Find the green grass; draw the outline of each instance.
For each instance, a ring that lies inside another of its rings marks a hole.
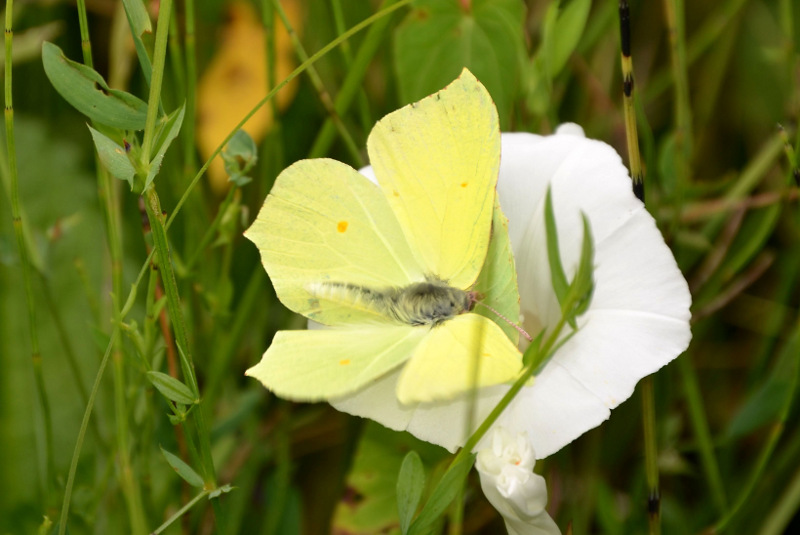
[[[148,126],[125,140],[137,138],[145,155],[157,153],[156,116],[194,101],[197,80],[217,48],[225,14],[222,2],[187,2],[161,2],[162,17],[171,3],[177,18],[141,39],[153,68],[150,87],[134,54],[114,44],[116,36],[131,34],[126,24],[113,26],[105,3],[16,4],[6,22],[6,120],[0,166],[0,533],[35,533],[45,517],[56,524],[69,502],[68,533],[150,533],[176,516],[163,533],[328,533],[336,509],[358,501],[347,487],[363,470],[376,469],[393,484],[405,450],[417,449],[432,481],[440,478],[450,459],[439,449],[372,426],[320,404],[298,405],[277,399],[242,372],[258,360],[277,330],[305,325],[278,302],[253,245],[241,237],[280,170],[298,158],[326,156],[359,166],[373,121],[455,77],[463,64],[465,43],[476,43],[470,65],[499,103],[503,129],[547,134],[565,120],[582,124],[588,136],[612,144],[628,162],[616,1],[594,2],[587,18],[558,16],[546,0],[526,2],[452,2],[453,13],[471,3],[473,20],[454,38],[436,16],[421,17],[405,4],[329,47],[339,36],[393,2],[306,1],[294,49],[297,56],[297,95],[284,111],[265,99],[278,116],[260,146],[252,182],[226,195],[213,194],[194,144],[195,113],[191,106],[141,209],[129,186],[99,168],[86,119],[57,93],[44,74],[38,46],[26,45],[47,22],[60,22],[54,41],[70,59],[89,64],[109,80],[109,64],[129,55],[133,74],[122,88],[148,103]],[[792,0],[631,2],[632,51],[636,88],[635,108],[648,204],[693,291],[693,340],[685,355],[653,376],[644,400],[654,413],[654,437],[663,533],[783,533],[800,510],[800,431],[797,420],[799,238],[796,172],[800,137],[800,10]],[[641,394],[637,393],[604,424],[536,466],[548,481],[551,513],[563,530],[571,521],[574,533],[651,533],[646,502],[653,477],[647,477]],[[470,475],[462,511],[448,510],[450,533],[497,533],[502,524]],[[148,379],[150,369],[177,375],[198,403],[168,403]],[[185,484],[159,450],[179,455],[206,487]],[[282,19],[266,0],[257,4],[260,20],[271,27]],[[435,69],[412,75],[421,57],[437,62]],[[560,12],[576,14],[581,0],[570,0]],[[275,42],[269,38],[267,57],[276,56]],[[143,229],[143,210],[152,224]],[[105,355],[109,366],[98,376]]]

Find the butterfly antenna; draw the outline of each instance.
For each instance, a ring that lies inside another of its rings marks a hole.
[[[530,342],[532,338],[522,327],[512,321],[508,318],[492,307],[488,305],[477,300],[473,299],[473,303],[484,307],[492,312],[516,330],[526,339]]]

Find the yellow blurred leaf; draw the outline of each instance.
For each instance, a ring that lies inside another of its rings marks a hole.
[[[251,4],[237,1],[229,6],[228,21],[222,31],[219,48],[201,77],[198,87],[197,144],[202,157],[205,161],[238,123],[268,93],[265,31],[258,15]],[[288,34],[276,16],[276,82],[282,81],[295,67],[295,56]],[[272,124],[271,106],[267,103],[245,124],[244,129],[258,144]],[[217,155],[208,171],[210,185],[215,192],[223,192],[229,187],[222,159]],[[279,109],[284,109],[294,96],[297,84],[291,83],[275,96]],[[300,12],[298,2],[285,0],[282,4],[295,28],[299,28]]]

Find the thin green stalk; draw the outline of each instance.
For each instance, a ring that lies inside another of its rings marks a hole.
[[[197,70],[195,24],[195,7],[194,0],[184,0],[184,39],[186,70],[186,109],[182,129],[182,136],[184,140],[184,176],[188,178],[196,168],[195,146],[196,100]]]
[[[167,309],[173,328],[180,357],[181,366],[185,382],[197,399],[200,400],[200,393],[191,353],[173,267],[171,261],[163,215],[158,196],[153,186],[147,188],[145,205],[150,224],[162,282],[167,298]],[[214,464],[211,453],[209,428],[205,420],[202,403],[199,401],[192,413],[196,428],[200,461],[206,490],[217,488]],[[218,500],[212,500],[219,531],[224,533],[225,517]],[[158,75],[154,69],[154,79]],[[187,430],[187,438],[191,435]],[[151,100],[150,105],[155,106]]]
[[[361,85],[358,94],[358,100],[359,114],[361,121],[361,126],[364,132],[368,132],[372,126],[372,120],[370,115],[369,106],[366,93]],[[334,23],[337,34],[342,34],[345,30],[345,23],[343,9],[341,0],[332,0],[331,3],[334,16]],[[349,41],[345,41],[341,47],[342,55],[348,73],[353,67],[354,61]]]
[[[9,0],[6,5],[5,30],[5,62],[4,66],[5,118],[6,143],[8,158],[8,165],[11,185],[10,192],[13,226],[18,247],[27,305],[31,348],[31,359],[39,402],[41,406],[44,422],[45,448],[45,465],[44,473],[40,474],[40,490],[43,503],[46,503],[50,479],[54,473],[52,426],[52,417],[44,381],[36,316],[35,299],[33,294],[30,255],[24,233],[19,192],[17,161],[16,157],[12,82],[13,22],[13,0]]]
[[[265,280],[265,271],[259,265],[253,271],[235,311],[233,321],[225,330],[224,338],[215,347],[214,355],[208,375],[204,398],[212,404],[222,384],[222,380],[225,376],[224,372],[228,367],[236,351],[247,328],[253,328],[251,323],[254,308],[258,305],[263,304],[263,295],[261,289]]]
[[[127,400],[122,349],[118,334],[111,337],[114,380],[115,427],[117,456],[120,465],[121,483],[133,533],[146,533],[146,517],[143,507],[138,479],[133,476],[128,440],[129,436]],[[123,294],[122,250],[118,198],[116,184],[95,154],[98,193],[105,224],[111,267],[113,316],[117,322],[122,321],[119,300]],[[84,1],[78,1],[78,10],[84,62],[88,66],[92,66],[91,44]]]
[[[333,122],[352,157],[359,167],[364,167],[364,162],[358,147],[340,117],[335,108],[334,104],[317,71],[313,65],[309,64],[307,72],[318,94],[320,101],[323,105],[328,113],[329,117]],[[304,62],[308,60],[308,56],[286,14],[281,5],[280,0],[273,0],[274,7],[288,32],[296,52],[300,60]]]
[[[648,490],[648,512],[649,534],[657,535],[661,533],[660,512],[661,502],[660,495],[658,461],[658,450],[655,411],[655,394],[652,375],[644,378],[641,383],[643,432],[644,436],[646,477]]]
[[[645,178],[639,148],[635,106],[635,87],[631,47],[630,12],[627,0],[620,0],[619,7],[621,58],[621,68],[623,76],[623,104],[630,171],[633,183],[633,193],[645,204]],[[660,535],[661,530],[659,476],[658,467],[658,443],[656,434],[655,393],[651,375],[642,380],[642,421],[645,449],[645,461],[648,496],[647,508],[649,531],[650,535]]]
[[[675,83],[675,98],[674,105],[676,122],[675,127],[675,193],[674,204],[678,207],[682,206],[684,193],[691,180],[692,135],[687,63],[686,61],[685,40],[684,7],[683,0],[664,0],[664,6],[670,45],[670,55],[672,72]],[[680,217],[673,219],[672,226],[673,234],[677,233]]]
[[[728,2],[708,16],[704,22],[693,34],[686,47],[686,65],[690,66],[706,52],[712,44],[716,42],[722,32],[729,28],[730,22],[747,4],[748,0],[728,0]],[[643,92],[643,98],[645,102],[651,102],[672,86],[675,81],[670,70],[665,70],[654,75],[648,85],[647,90]]]
[[[185,264],[185,271],[190,272],[198,261],[208,245],[214,237],[220,224],[228,209],[228,208],[234,197],[234,192],[238,189],[235,187],[230,187],[225,198],[218,208],[217,213],[214,219],[208,227],[196,248]]]
[[[79,19],[79,24],[81,40],[81,46],[84,64],[89,67],[93,67],[92,50],[87,17],[86,4],[85,0],[77,0],[77,7]]]
[[[780,535],[786,533],[787,527],[800,508],[800,469],[795,473],[788,487],[774,506],[764,517],[764,522],[760,530],[758,535]]]
[[[399,0],[398,2],[381,10],[354,26],[349,30],[332,41],[315,53],[295,69],[282,81],[272,88],[268,93],[231,131],[210,156],[195,176],[176,205],[166,224],[166,228],[169,228],[186,200],[213,160],[222,150],[238,130],[264,105],[268,102],[286,85],[313,64],[343,42],[369,25],[378,26],[376,22],[409,3],[413,0]],[[343,94],[347,81],[341,89],[339,95]],[[357,85],[357,81],[352,85]]]
[[[119,326],[115,325],[112,332],[112,338],[107,346],[96,375],[95,379],[83,417],[76,442],[71,461],[60,514],[59,521],[58,535],[63,535],[66,533],[67,523],[78,462],[82,448],[89,422],[105,369],[114,346],[114,337],[118,334]]]
[[[210,494],[211,490],[203,490],[166,520],[166,521],[153,531],[151,535],[158,535],[164,531],[172,524],[179,519],[197,503],[202,499]]]
[[[639,148],[635,108],[635,83],[631,51],[630,22],[630,10],[627,0],[621,0],[619,4],[621,67],[623,78],[623,106],[630,173],[633,183],[633,190],[636,197],[644,203],[645,199],[645,184]]]
[[[335,98],[334,109],[339,116],[344,115],[355,97],[362,88],[361,84],[367,69],[381,43],[391,19],[386,17],[371,26],[360,47],[345,80]],[[335,128],[332,119],[328,117],[316,138],[309,154],[309,158],[315,158],[325,156],[334,140]],[[380,11],[373,16],[367,19],[368,21],[379,16],[387,15],[402,6],[409,2],[405,0],[401,0],[393,4],[394,0],[384,0]],[[335,42],[348,35],[352,30],[341,35]]]
[[[172,13],[172,0],[163,0],[160,5],[153,56],[152,73],[144,133],[141,149],[141,161],[145,168],[149,167],[156,131],[157,117],[161,100],[161,89],[164,77],[164,72],[166,57],[167,44],[169,36],[169,23]]]
[[[777,419],[770,428],[768,437],[744,486],[739,493],[736,500],[724,516],[713,527],[714,532],[722,532],[729,528],[733,520],[744,511],[744,506],[753,494],[757,483],[761,480],[767,465],[782,436],[788,418],[790,414],[797,390],[799,380],[800,367],[796,362],[791,379],[791,385],[783,402]],[[794,329],[800,331],[800,323]]]
[[[714,446],[706,413],[704,409],[702,397],[696,372],[694,368],[689,353],[678,358],[678,366],[688,408],[690,420],[697,443],[706,480],[710,488],[712,501],[718,513],[722,514],[727,508],[727,498],[719,467],[714,450]]]

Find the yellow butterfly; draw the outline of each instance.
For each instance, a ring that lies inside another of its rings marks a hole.
[[[397,388],[397,399],[404,404],[447,399],[471,388],[511,381],[522,368],[516,332],[470,310],[479,296],[517,319],[519,299],[505,221],[494,197],[500,158],[500,135],[496,109],[486,89],[466,68],[458,79],[437,93],[388,115],[378,122],[368,138],[367,148],[379,186],[345,164],[329,159],[302,160],[281,172],[255,221],[245,234],[257,247],[280,300],[290,309],[328,327],[319,330],[279,331],[259,364],[246,371],[279,396],[298,401],[333,399],[353,392],[405,363]],[[483,273],[491,236],[492,251]]]

